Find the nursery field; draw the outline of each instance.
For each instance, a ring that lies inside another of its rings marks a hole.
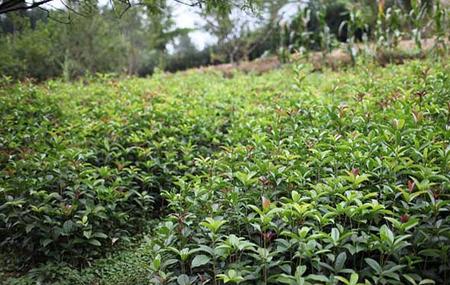
[[[104,75],[69,83],[51,80],[41,84],[0,82],[0,284],[279,284],[450,284],[450,67],[446,58],[410,61],[402,65],[378,66],[369,62],[337,71],[313,71],[308,64],[294,64],[260,75],[235,72],[226,76],[216,71],[191,71],[175,74],[158,73],[150,78],[120,79]]]

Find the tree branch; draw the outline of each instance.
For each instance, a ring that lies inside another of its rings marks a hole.
[[[54,0],[43,0],[35,2],[29,5],[25,2],[21,0],[5,0],[7,1],[3,1],[0,5],[0,14],[2,14],[14,11],[23,10],[27,10],[38,7],[46,3],[53,1]]]

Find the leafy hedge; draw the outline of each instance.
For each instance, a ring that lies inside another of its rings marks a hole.
[[[309,66],[297,65],[259,76],[235,73],[231,79],[224,79],[220,74],[195,72],[119,81],[105,78],[84,85],[50,82],[43,86],[17,85],[2,90],[2,149],[0,229],[2,248],[18,250],[26,245],[29,251],[19,256],[32,256],[34,261],[46,260],[83,261],[117,242],[142,230],[156,210],[167,206],[161,223],[149,232],[142,264],[133,258],[136,267],[116,272],[136,272],[136,284],[331,284],[445,284],[449,282],[450,198],[450,134],[450,70],[445,62],[426,60],[382,68],[366,64],[341,72],[310,73]],[[85,281],[93,272],[89,269],[80,273]]]
[[[28,264],[49,259],[65,261],[72,263],[83,263],[122,239],[142,230],[148,219],[157,215],[163,206],[159,191],[173,187],[172,176],[196,172],[192,166],[194,157],[201,154],[208,155],[216,145],[221,135],[220,131],[212,133],[216,124],[204,125],[205,117],[216,116],[213,112],[205,113],[202,105],[195,106],[195,100],[185,109],[178,108],[178,99],[174,97],[165,98],[163,89],[157,82],[129,81],[124,83],[104,78],[83,87],[83,83],[68,85],[52,81],[40,87],[29,84],[10,85],[0,90],[0,171],[0,245],[2,249],[13,251],[11,263]]]
[[[224,101],[227,93],[245,97],[236,105],[225,146],[210,157],[196,159],[201,175],[179,177],[176,189],[162,192],[173,212],[160,226],[156,237],[151,240],[154,250],[151,271],[151,284],[368,284],[447,284],[450,280],[449,244],[450,232],[450,171],[450,120],[450,85],[448,64],[421,61],[383,69],[365,65],[340,73],[309,74],[307,65],[257,78],[253,76],[233,78],[233,85],[223,89],[217,100]]]

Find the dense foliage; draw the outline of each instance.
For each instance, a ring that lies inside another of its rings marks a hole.
[[[68,281],[74,269],[54,270],[47,265],[29,273],[28,278],[61,278],[70,284],[89,284],[99,276],[117,273],[111,282],[115,284],[162,284],[339,284],[445,284],[449,282],[450,197],[450,134],[450,70],[445,60],[414,61],[402,66],[375,67],[369,62],[341,72],[310,73],[310,65],[295,65],[260,76],[235,73],[231,79],[224,79],[220,73],[191,72],[173,75],[158,74],[150,79],[118,80],[106,77],[82,81],[72,84],[50,81],[41,85],[4,83],[1,90],[0,159],[0,231],[2,252],[10,253],[4,267],[15,268],[46,260],[82,263],[142,231],[151,214],[163,209],[165,214],[158,226],[153,226],[139,251],[141,255],[124,254],[120,269],[84,271],[83,278]],[[21,279],[11,279],[12,284]]]
[[[165,87],[159,82],[145,83],[132,81],[120,82],[106,78],[84,86],[82,82],[70,86],[52,82],[39,87],[29,84],[5,86],[0,90],[1,135],[0,139],[1,185],[0,227],[1,247],[22,252],[18,257],[18,264],[24,263],[23,256],[29,257],[32,262],[38,261],[43,257],[82,263],[86,257],[95,256],[98,250],[107,247],[139,230],[144,222],[161,206],[159,191],[173,187],[173,176],[195,173],[192,159],[199,155],[209,155],[222,136],[215,130],[222,123],[213,121],[218,114],[213,110],[206,112],[205,103],[199,98],[194,98],[185,104],[186,108],[178,109],[179,99],[165,96]],[[154,210],[153,203],[158,200],[158,207]]]
[[[316,75],[304,79],[304,69],[297,68],[295,78],[299,80],[293,89],[291,80],[283,80],[283,73],[249,83],[247,78],[237,79],[229,90],[236,107],[223,149],[210,158],[199,158],[196,163],[203,173],[192,177],[180,176],[177,189],[163,192],[173,213],[159,229],[158,239],[154,240],[155,256],[150,266],[155,284],[163,284],[176,277],[178,284],[202,283],[241,283],[326,284],[368,282],[372,284],[427,284],[430,279],[441,285],[448,282],[449,266],[448,240],[450,236],[449,203],[449,89],[448,66],[415,64],[378,71],[362,67],[343,76],[334,74]],[[221,89],[220,100],[226,99],[226,87]],[[236,86],[240,80],[248,81],[241,87]]]

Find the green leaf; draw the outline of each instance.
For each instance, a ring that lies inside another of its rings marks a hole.
[[[299,276],[301,276],[306,272],[307,268],[305,265],[301,265],[297,266],[295,274]]]
[[[419,224],[419,223],[418,219],[410,219],[408,222],[403,225],[404,229],[407,231],[411,229],[417,225]]]
[[[191,263],[191,268],[195,268],[206,264],[210,262],[211,258],[205,255],[198,255],[196,256],[195,256]]]
[[[381,267],[378,263],[378,262],[371,258],[365,258],[365,262],[374,270],[378,273],[381,273],[382,272],[382,268]]]
[[[88,243],[89,243],[95,246],[101,246],[101,244],[98,240],[94,239],[90,239],[89,241],[88,239]]]
[[[405,120],[403,119],[394,119],[393,123],[395,128],[398,129],[398,130],[403,128],[405,124]]]
[[[26,225],[25,229],[26,233],[30,233],[33,228],[35,227],[34,224],[30,224]]]
[[[101,232],[96,232],[91,236],[104,239],[105,239],[109,237],[105,234]]]
[[[43,239],[45,240],[41,241],[42,246],[45,247],[52,242],[54,241],[51,239]]]
[[[63,233],[67,235],[68,234],[72,232],[72,231],[75,226],[75,224],[70,220],[68,220],[64,222],[63,227]]]
[[[436,284],[435,281],[434,281],[430,279],[422,279],[424,280],[420,281],[419,285],[430,284]]]
[[[188,277],[186,274],[183,274],[177,277],[177,283],[180,285],[189,285],[190,283],[189,275]]]
[[[300,199],[300,194],[296,191],[292,191],[291,194],[292,199],[294,202],[298,202]]]
[[[347,285],[348,285],[350,284],[348,280],[345,278],[341,276],[335,276],[335,280],[336,279]]]
[[[85,237],[88,239],[90,239],[92,235],[92,231],[88,230],[90,231],[83,231],[84,238]]]
[[[385,225],[383,225],[380,229],[380,238],[384,241],[389,241],[391,245],[394,241],[394,235],[392,231]]]
[[[218,231],[226,222],[225,220],[216,220],[212,218],[206,218],[205,221],[200,223],[200,225],[205,227],[209,229],[214,233],[217,233]]]
[[[347,256],[345,252],[341,252],[336,258],[335,265],[335,267],[337,271],[341,271],[344,267]]]
[[[288,284],[295,284],[295,278],[289,275],[285,274],[280,274],[276,279],[277,283]]]
[[[306,276],[306,279],[309,280],[317,281],[322,282],[329,282],[329,278],[327,278],[327,277],[323,275],[309,274],[310,275]]]
[[[401,276],[406,279],[410,284],[417,285],[416,280],[415,282],[414,278],[407,274],[405,274]]]
[[[358,281],[359,277],[360,276],[356,273],[352,273],[350,277],[350,281],[349,285],[356,285]]]
[[[333,228],[331,231],[331,237],[335,244],[336,243],[337,243],[339,239],[340,235],[339,230],[337,228]]]

